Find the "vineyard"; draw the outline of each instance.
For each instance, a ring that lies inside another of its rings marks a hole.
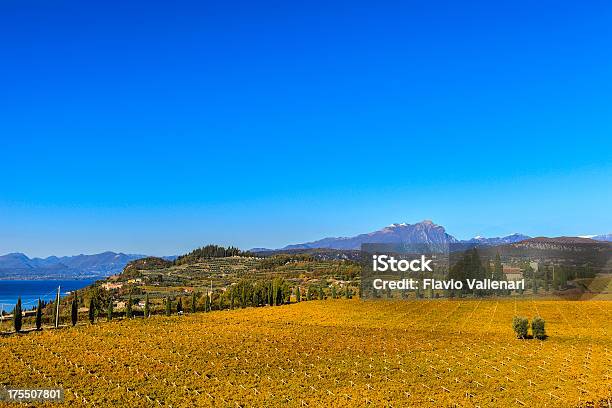
[[[116,321],[0,338],[0,384],[17,388],[62,386],[70,406],[163,406],[183,407],[206,406],[374,406],[593,407],[608,407],[612,396],[612,303],[605,301],[580,302],[520,299],[391,301],[364,301],[343,299],[305,302],[279,307],[266,307],[178,316]],[[510,325],[514,315],[544,317],[549,338],[545,341],[516,339]]]

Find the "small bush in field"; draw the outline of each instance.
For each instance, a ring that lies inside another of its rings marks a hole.
[[[513,317],[512,325],[513,329],[516,334],[517,338],[522,339],[523,339],[527,338],[528,332],[529,323],[527,318],[516,316]]]
[[[534,337],[541,340],[546,338],[547,337],[545,331],[545,320],[540,317],[535,317],[532,321],[531,328],[532,326],[532,332]]]

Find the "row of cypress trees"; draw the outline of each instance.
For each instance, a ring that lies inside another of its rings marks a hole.
[[[19,297],[14,310],[14,328],[16,333],[21,332],[23,323],[23,314],[21,298]],[[71,323],[74,327],[78,320],[78,300],[76,292],[71,302]],[[42,330],[42,310],[43,304],[39,298],[36,312],[35,325],[37,330]],[[324,294],[321,286],[318,291],[310,287],[305,297],[307,299],[324,299]],[[88,319],[93,325],[96,317],[96,306],[94,297],[90,297]],[[164,312],[166,316],[171,316],[173,309],[172,300],[166,296],[164,303],[165,308]],[[126,306],[126,317],[131,319],[134,315],[132,298],[130,294]],[[212,297],[206,292],[204,304],[204,311],[208,312],[212,310]],[[112,320],[114,312],[112,297],[108,302],[106,313],[108,321]],[[150,308],[149,295],[146,293],[144,309],[144,318],[150,317],[151,312]],[[197,296],[194,291],[192,294],[190,309],[191,313],[197,313]],[[180,296],[176,305],[176,312],[180,314],[185,310]],[[295,293],[297,302],[302,301],[302,295],[298,286]],[[335,286],[332,286],[332,290],[331,294],[334,299],[338,297]],[[352,297],[351,290],[347,287],[344,295],[348,298]],[[223,309],[223,297],[219,296],[219,309]],[[54,307],[54,320],[56,312]],[[232,302],[233,307],[233,297]]]
[[[23,323],[23,314],[21,298],[19,296],[13,312],[13,323],[16,334],[21,331]],[[42,304],[39,298],[36,313],[36,329],[40,330],[42,326]]]
[[[325,292],[322,286],[311,285],[305,292],[303,297],[299,287],[297,287],[295,293],[295,297],[297,302],[301,302],[303,300],[324,300],[326,296]],[[352,299],[353,293],[348,285],[343,292],[339,294],[337,289],[335,285],[331,285],[331,299],[337,299],[343,297],[347,299]]]
[[[13,312],[13,324],[15,332],[18,333],[22,331],[23,325],[23,311],[21,298],[19,296]],[[38,300],[35,317],[35,324],[36,330],[42,330],[42,313],[43,303],[39,298]],[[71,303],[71,322],[73,326],[76,325],[78,318],[78,300],[76,294]],[[56,313],[54,308],[54,315]]]

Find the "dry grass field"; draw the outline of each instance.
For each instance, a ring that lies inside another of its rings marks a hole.
[[[344,299],[306,302],[280,307],[269,307],[113,322],[0,338],[0,384],[14,388],[63,386],[70,406],[163,406],[184,407],[207,406],[305,407],[330,406],[409,406],[556,407],[609,406],[612,396],[612,301],[509,300],[361,301]],[[515,339],[511,327],[513,315],[542,316],[546,321],[549,338],[544,341]]]

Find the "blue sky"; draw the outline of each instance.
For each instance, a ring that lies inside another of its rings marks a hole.
[[[576,235],[612,232],[612,91],[612,5],[608,2],[375,2],[179,2],[99,2],[7,0],[0,5],[1,54],[0,133],[1,142],[0,253],[20,251],[32,256],[63,255],[111,250],[159,255],[180,253],[207,243],[274,247],[331,236],[360,234],[394,223],[431,219],[459,238],[520,232],[532,235]]]

